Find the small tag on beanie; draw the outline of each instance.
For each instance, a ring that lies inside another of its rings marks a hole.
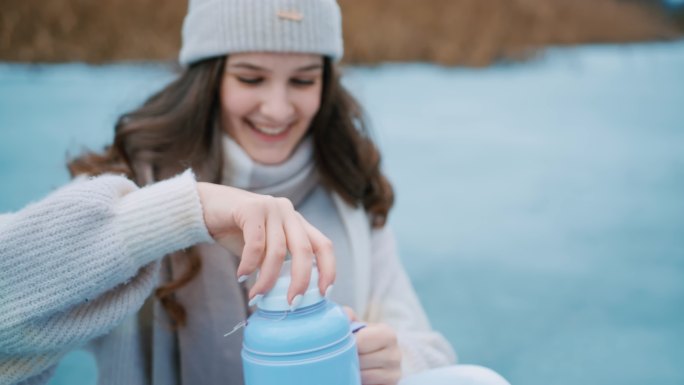
[[[299,12],[297,11],[293,11],[281,10],[276,14],[279,18],[298,22],[303,20],[304,16]]]

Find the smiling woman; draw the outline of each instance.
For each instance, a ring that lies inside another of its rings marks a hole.
[[[113,143],[100,152],[82,154],[68,164],[75,181],[18,213],[0,216],[0,327],[0,383],[44,383],[65,351],[87,344],[96,357],[100,384],[147,385],[149,377],[162,384],[243,384],[240,338],[220,339],[227,328],[240,323],[271,290],[287,257],[291,276],[286,298],[290,311],[298,310],[315,266],[319,273],[313,289],[350,309],[349,318],[367,323],[355,336],[357,362],[350,370],[365,385],[394,385],[414,375],[455,364],[454,351],[441,334],[432,329],[396,251],[394,236],[386,221],[393,204],[393,189],[380,168],[380,154],[365,128],[358,104],[342,85],[336,69],[343,52],[340,10],[335,0],[192,0],[185,20],[180,54],[181,74],[137,108],[121,116],[115,125]],[[453,384],[461,370],[457,367],[430,375],[436,385]],[[491,385],[508,384],[500,376],[481,375],[477,383]],[[41,334],[25,340],[28,331],[41,330]]]

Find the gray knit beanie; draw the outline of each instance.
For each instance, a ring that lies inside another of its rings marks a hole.
[[[276,52],[315,53],[331,57],[334,61],[339,61],[343,54],[343,47],[340,9],[335,0],[189,0],[189,9],[183,24],[182,35],[182,46],[179,57],[181,65],[186,66],[203,59],[241,52]]]

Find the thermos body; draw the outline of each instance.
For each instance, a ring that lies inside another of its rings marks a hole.
[[[292,311],[270,311],[259,309],[249,318],[245,331],[242,353],[245,385],[361,385],[360,370],[356,345],[347,316],[339,306],[321,297],[320,302]]]
[[[244,332],[242,353],[244,380],[246,385],[361,385],[360,368],[356,343],[348,317],[340,306],[320,294],[318,286],[318,272],[316,266],[312,269],[310,282],[305,292],[296,300],[288,301],[287,295],[290,284],[291,261],[286,261],[281,268],[280,275],[272,289],[256,302],[256,310],[248,319]]]

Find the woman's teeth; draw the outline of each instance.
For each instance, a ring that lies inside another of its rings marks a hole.
[[[281,134],[287,130],[288,126],[274,127],[268,127],[253,125],[256,130],[267,135],[276,136],[280,134]]]

